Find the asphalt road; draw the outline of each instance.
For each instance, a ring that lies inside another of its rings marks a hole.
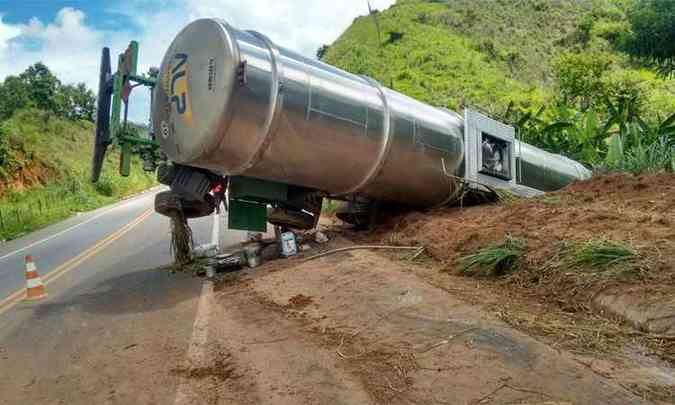
[[[169,242],[169,220],[151,211],[156,190],[109,207],[75,217],[0,247],[0,404],[33,403],[171,403],[176,394],[177,378],[166,365],[180,364],[188,347],[202,285],[202,280],[183,274],[171,274],[157,268],[171,262]],[[25,289],[24,257],[31,254],[47,287],[48,299],[36,302],[12,300]],[[196,244],[211,242],[214,216],[191,222]],[[220,242],[223,247],[242,241],[244,232],[220,231]],[[161,356],[153,356],[153,349],[161,346]],[[151,391],[138,385],[154,383]]]

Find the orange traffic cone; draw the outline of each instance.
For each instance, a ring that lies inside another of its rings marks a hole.
[[[33,257],[29,255],[25,257],[26,277],[27,286],[26,295],[26,300],[37,300],[45,298],[47,295],[44,285],[37,271],[37,269],[33,261]]]

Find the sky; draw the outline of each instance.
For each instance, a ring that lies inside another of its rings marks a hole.
[[[175,36],[189,22],[199,18],[212,17],[222,18],[235,28],[256,30],[266,35],[276,43],[310,57],[315,57],[316,50],[322,45],[332,43],[351,23],[356,16],[368,14],[367,0],[124,0],[112,1],[90,0],[0,0],[0,81],[9,75],[18,74],[35,62],[42,61],[65,83],[83,82],[96,92],[101,48],[108,45],[114,56],[123,51],[131,40],[140,41],[140,63],[142,71],[160,64],[164,53]],[[134,96],[131,101],[130,118],[138,123],[147,121],[149,97],[143,92]],[[391,6],[396,0],[370,0],[372,7],[382,10]]]

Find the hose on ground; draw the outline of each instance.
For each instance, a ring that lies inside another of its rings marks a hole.
[[[414,256],[418,256],[424,251],[425,247],[415,246],[397,246],[375,245],[361,245],[359,246],[354,246],[336,249],[318,254],[307,258],[302,261],[305,262],[313,260],[330,255],[338,253],[356,250],[397,250],[418,251]]]

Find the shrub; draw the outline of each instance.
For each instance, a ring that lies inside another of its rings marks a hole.
[[[115,193],[115,186],[111,177],[106,175],[101,177],[98,182],[93,185],[97,193],[104,196],[108,197],[112,197]]]

